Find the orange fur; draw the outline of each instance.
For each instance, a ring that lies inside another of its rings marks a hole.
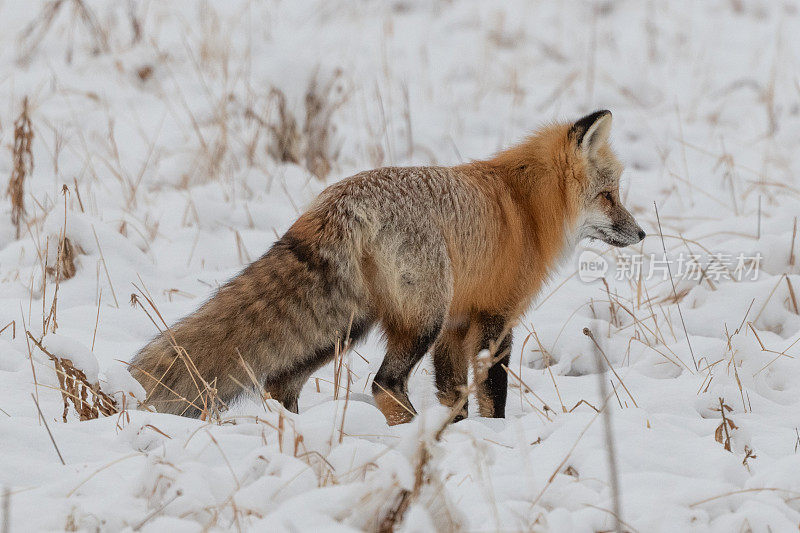
[[[581,185],[586,179],[584,166],[568,136],[568,125],[555,125],[543,129],[520,144],[486,161],[478,161],[455,168],[464,178],[476,182],[497,205],[492,217],[485,220],[487,237],[495,241],[486,244],[491,253],[457,257],[454,261],[456,290],[451,308],[454,315],[474,309],[490,310],[512,315],[520,315],[546,280],[564,249],[566,233],[577,217]],[[464,253],[454,248],[456,254]]]
[[[480,412],[486,416],[504,416],[507,380],[502,365],[507,364],[511,346],[510,327],[530,304],[560,259],[580,237],[601,238],[619,247],[639,241],[644,234],[619,201],[617,189],[621,166],[606,144],[610,123],[609,111],[590,114],[574,124],[554,124],[542,128],[525,141],[488,159],[454,167],[383,168],[358,174],[329,187],[270,250],[224,286],[199,309],[143,348],[132,364],[133,373],[150,391],[150,403],[166,411],[197,416],[204,408],[194,399],[205,393],[196,383],[212,384],[221,401],[229,402],[249,378],[239,361],[239,353],[268,393],[296,412],[298,393],[311,373],[331,359],[349,331],[353,342],[364,336],[373,324],[380,324],[386,333],[387,354],[372,384],[376,403],[391,424],[410,420],[414,409],[407,395],[407,378],[416,363],[432,347],[439,399],[449,406],[457,405],[465,389],[468,364],[482,348],[498,352],[476,375]]]

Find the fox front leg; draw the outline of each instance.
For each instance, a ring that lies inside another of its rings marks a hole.
[[[472,349],[476,356],[473,361],[477,400],[481,416],[497,418],[504,418],[507,395],[507,368],[509,363],[512,343],[512,333],[507,319],[500,315],[484,313],[479,313],[474,322],[474,330],[470,332],[477,337],[477,350]]]
[[[460,421],[468,416],[468,409],[465,397],[468,393],[468,359],[465,352],[465,340],[468,329],[466,325],[457,325],[447,324],[443,330],[433,350],[433,357],[437,395],[441,404],[452,409],[461,406],[458,412],[454,417],[454,421]]]

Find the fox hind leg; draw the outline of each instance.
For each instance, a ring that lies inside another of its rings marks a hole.
[[[347,340],[337,340],[328,346],[317,350],[300,360],[292,367],[278,375],[272,376],[264,381],[264,390],[291,412],[297,413],[299,396],[303,387],[313,373],[333,359],[339,350],[348,349],[361,341],[371,329],[373,322],[370,317],[366,316],[351,321],[340,330],[350,334]],[[339,336],[332,334],[332,338]]]
[[[507,321],[503,316],[482,313],[477,317],[475,326],[478,337],[477,351],[473,350],[475,354],[487,349],[489,353],[489,360],[474,358],[474,373],[478,403],[481,416],[499,418],[504,418],[507,395],[507,384],[508,378],[506,369],[509,363],[512,343],[512,333]]]
[[[442,325],[442,319],[440,318],[422,327],[411,329],[393,326],[386,326],[387,352],[382,364],[373,381],[372,389],[377,405],[385,416],[389,425],[393,425],[409,422],[416,413],[408,397],[408,382],[409,374],[416,364],[420,361],[439,335]]]
[[[390,425],[409,422],[416,413],[408,397],[407,390],[409,374],[436,341],[440,333],[453,296],[453,278],[447,247],[438,229],[423,218],[391,219],[386,222],[392,227],[377,239],[374,251],[373,267],[367,272],[377,316],[383,327],[387,343],[386,355],[374,379],[372,388],[376,403]]]
[[[294,376],[283,376],[279,381],[269,382],[265,383],[264,388],[267,393],[281,404],[289,411],[294,413],[298,413],[298,403],[300,392],[312,371],[310,368],[307,372],[302,372]]]

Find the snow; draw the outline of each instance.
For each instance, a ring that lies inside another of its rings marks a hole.
[[[26,222],[17,240],[7,198],[0,205],[0,486],[8,489],[10,531],[375,530],[406,489],[414,494],[397,530],[478,530],[591,531],[614,529],[614,516],[598,378],[607,382],[625,528],[635,531],[790,531],[800,526],[800,317],[795,306],[800,284],[796,222],[800,189],[799,5],[789,1],[454,2],[413,0],[381,2],[97,2],[65,4],[48,23],[43,2],[0,2],[0,178],[11,175],[14,122],[27,95],[32,112],[34,169],[25,186]],[[649,236],[624,254],[644,254],[641,279],[616,279],[625,257],[601,243],[585,243],[563,266],[514,330],[507,419],[480,419],[473,401],[469,417],[435,436],[446,414],[435,399],[431,362],[426,360],[412,375],[409,394],[420,415],[413,423],[389,428],[368,393],[384,349],[377,331],[345,359],[352,372],[351,394],[334,399],[332,364],[318,371],[302,391],[299,414],[286,413],[276,402],[244,397],[215,424],[133,409],[146,392],[126,372],[126,362],[163,326],[194,310],[214,289],[266,250],[326,185],[365,169],[383,165],[450,164],[489,156],[545,121],[574,119],[601,107],[613,110],[612,143],[626,165],[622,198]],[[332,169],[325,182],[313,177],[306,165],[276,161],[269,125],[278,119],[271,88],[281,90],[303,136],[306,91],[314,76],[343,101],[331,116]],[[27,337],[26,330],[54,354],[69,360],[126,408],[122,414],[80,422],[73,410],[65,422],[53,364]],[[762,257],[756,279],[675,279],[680,313],[669,281],[656,269],[663,253],[654,201],[668,254],[719,254]],[[56,282],[51,274],[62,234],[76,247],[76,276]],[[579,276],[579,256],[609,260],[604,282]],[[592,341],[581,332],[589,326],[615,371],[598,376]],[[66,465],[61,464],[30,396],[34,392]],[[722,423],[728,424],[729,450],[715,438]],[[424,483],[416,488],[416,471],[424,457]],[[46,320],[57,294],[55,319]]]
[[[66,336],[59,334],[51,333],[43,338],[42,344],[45,349],[54,356],[60,359],[66,359],[70,360],[74,367],[84,373],[88,382],[95,385],[98,381],[99,369],[97,360],[90,350],[80,342]]]

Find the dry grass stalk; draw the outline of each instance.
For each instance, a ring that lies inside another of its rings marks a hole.
[[[176,356],[161,376],[155,376],[141,369],[154,383],[153,388],[147,392],[147,398],[142,405],[146,406],[155,387],[161,386],[176,396],[174,401],[185,404],[184,412],[190,408],[197,408],[200,412],[199,418],[204,421],[221,420],[220,411],[227,409],[227,405],[219,398],[216,386],[216,378],[210,383],[204,379],[186,350],[178,344],[171,331],[168,324],[158,309],[150,293],[145,288],[140,276],[141,288],[135,284],[134,286],[158,319],[157,321],[140,300],[136,294],[131,294],[131,305],[135,306],[138,304],[158,330],[166,332]],[[183,363],[195,387],[197,393],[194,398],[186,398],[163,383],[163,379],[177,361]]]
[[[269,128],[274,140],[273,144],[268,145],[268,154],[274,159],[281,162],[298,164],[300,161],[300,138],[296,118],[287,110],[286,98],[285,94],[279,89],[273,87],[270,91],[269,98],[274,99],[278,114],[276,123],[270,124]]]
[[[608,294],[609,303],[610,317],[610,321],[609,326],[620,327],[621,323],[614,305],[614,300],[611,295],[609,285],[607,281],[604,276],[601,280],[604,285],[607,296]]]
[[[78,17],[93,40],[92,54],[107,53],[110,49],[107,31],[101,27],[94,12],[81,0],[52,0],[45,4],[37,17],[24,28],[19,37],[20,49],[25,51],[16,60],[21,64],[27,64],[37,52],[40,45],[62,7],[67,3],[71,3],[73,8],[73,20]],[[72,43],[68,43],[67,52],[67,61],[71,63]]]
[[[352,383],[352,374],[348,367],[347,378],[347,382],[344,407],[343,408],[339,431],[339,444],[341,444],[343,440],[344,434],[344,429],[348,406],[349,406],[349,401]]]
[[[798,305],[796,295],[794,290],[793,285],[787,274],[784,274],[785,280],[786,278],[787,286],[789,291],[790,299],[795,314],[800,314],[800,310],[798,309]]]
[[[406,158],[410,160],[413,157],[414,149],[413,130],[411,116],[410,101],[408,85],[404,82],[401,88],[402,89],[403,103],[402,117],[403,117],[407,148],[406,154]],[[516,101],[516,95],[515,97],[515,103]]]
[[[403,517],[410,506],[419,498],[424,487],[434,482],[434,476],[432,476],[430,464],[432,457],[430,449],[431,444],[438,443],[447,428],[461,411],[468,398],[468,391],[464,391],[460,399],[451,409],[450,414],[439,426],[433,434],[433,442],[429,443],[426,438],[421,439],[417,455],[417,461],[414,472],[414,483],[411,490],[405,489],[400,491],[395,501],[378,523],[377,529],[378,533],[393,533],[402,523]],[[453,516],[448,516],[449,524],[448,530],[457,531],[461,529]],[[440,485],[439,490],[444,492],[444,487]]]
[[[57,280],[67,280],[73,278],[77,271],[75,260],[81,249],[72,243],[69,238],[62,236],[59,245],[56,265],[48,268],[48,274],[54,275]]]
[[[39,415],[45,427],[56,452],[62,464],[65,465],[65,462],[47,422],[42,412],[38,402],[34,394],[31,393],[31,397],[35,404]]]
[[[607,408],[608,401],[610,398],[611,392],[603,400],[603,402],[601,406],[578,435],[577,438],[562,460],[553,471],[544,486],[530,504],[529,508],[532,509],[536,506],[555,479],[558,474],[559,474],[586,433],[601,414],[602,411]]]
[[[414,484],[412,490],[403,490],[398,496],[397,500],[383,518],[380,523],[377,530],[380,533],[392,533],[401,522],[405,513],[411,504],[419,495],[423,486],[428,483],[428,479],[426,468],[431,458],[431,454],[427,447],[424,443],[420,445],[419,453],[420,455],[414,474]]]
[[[432,483],[435,477],[431,475],[430,462],[432,458],[430,447],[441,440],[444,432],[461,412],[468,400],[469,394],[475,390],[475,380],[471,385],[463,389],[459,398],[451,408],[449,414],[432,434],[432,442],[422,438],[418,449],[414,474],[414,484],[411,490],[404,489],[399,492],[394,502],[379,520],[376,530],[380,533],[392,533],[401,525],[405,514],[410,506],[419,498],[424,487]],[[481,361],[476,361],[475,370],[478,375],[487,368],[498,362],[505,356],[508,352],[499,352],[500,342],[490,342],[489,356]],[[460,528],[453,516],[448,516],[450,529],[457,532]],[[498,337],[498,341],[506,336],[513,324],[508,324]],[[407,409],[404,404],[392,396],[399,405]],[[389,391],[383,389],[387,394],[392,395]],[[439,487],[440,491],[444,491],[444,487]]]
[[[726,411],[730,412],[734,411],[731,407],[724,403],[724,399],[720,397],[719,400],[720,408],[712,410],[718,410],[721,414],[722,421],[715,431],[715,440],[723,445],[727,451],[732,451],[730,439],[731,440],[730,432],[737,428],[734,422],[726,416]]]
[[[31,147],[34,134],[29,114],[28,98],[24,97],[22,111],[14,123],[14,134],[12,164],[13,166],[6,193],[10,199],[12,208],[11,219],[16,229],[16,239],[20,238],[22,220],[26,212],[24,204],[24,184],[27,177],[31,174],[34,164],[33,156]]]
[[[609,368],[617,379],[632,401],[634,406],[638,408],[638,404],[624,383],[622,379],[619,375],[614,368],[606,355],[602,349],[599,345],[595,337],[590,329],[585,327],[583,330],[583,334],[589,337],[598,351],[605,361]]]
[[[602,412],[604,424],[604,431],[610,482],[610,486],[612,494],[613,510],[612,514],[615,519],[615,531],[620,532],[621,530],[622,514],[620,500],[619,475],[618,471],[616,451],[616,446],[611,418],[611,410],[606,408]],[[600,348],[592,332],[588,328],[584,328],[583,332],[592,339],[596,348],[594,352],[598,381],[599,390],[602,397],[606,397],[608,393],[604,378],[603,359],[608,363],[608,359]],[[620,378],[620,384],[624,385]],[[613,388],[614,394],[617,389]],[[618,395],[617,399],[619,403]]]
[[[74,11],[78,14],[83,21],[85,25],[89,30],[94,40],[94,47],[92,51],[94,54],[105,53],[110,51],[107,32],[101,27],[93,11],[85,4],[83,0],[73,0]]]
[[[305,96],[305,104],[306,116],[303,130],[306,142],[305,166],[317,179],[324,180],[332,169],[331,159],[335,159],[337,155],[331,146],[331,136],[334,131],[331,121],[333,113],[344,103],[345,99],[340,88],[335,85],[341,76],[341,71],[337,70],[328,82],[323,85],[319,83],[316,74],[312,79]]]
[[[16,337],[16,321],[12,320],[4,326],[5,327],[0,328],[0,334],[2,334],[6,329],[11,328],[12,338],[13,339],[17,338]]]
[[[757,323],[761,315],[764,311],[780,285],[783,276],[778,278],[777,283],[773,286],[766,299],[759,310],[755,317],[750,321],[753,323]]]
[[[102,263],[109,286],[110,287],[116,308],[119,308],[119,304],[115,292],[111,279],[107,264],[105,260],[104,256],[94,225],[92,225],[92,229],[94,238],[97,246],[100,257],[100,262]]]
[[[11,530],[10,525],[10,505],[11,493],[9,488],[5,487],[3,491],[3,495],[2,504],[3,514],[2,527],[0,530],[3,533],[10,533]]]
[[[152,519],[157,516],[163,512],[165,508],[182,495],[183,493],[179,488],[174,495],[161,505],[150,513],[142,520],[139,523],[132,527],[132,531],[137,531],[141,530],[144,525]]]
[[[33,359],[33,354],[29,338],[28,336],[25,336],[26,345],[28,353],[28,358],[31,370],[34,387],[34,391],[37,401],[39,396],[38,393],[38,386],[39,388],[38,380],[36,374],[35,367]],[[20,305],[20,312],[24,330],[27,331],[27,326],[23,312]]]
[[[533,391],[531,387],[526,384],[518,374],[505,365],[501,365],[505,372],[514,378],[520,385],[521,396],[534,410],[536,412],[547,419],[548,421],[552,421],[547,412],[552,409]],[[521,394],[527,392],[532,393],[543,405],[543,409],[541,410],[537,407],[523,394]]]
[[[675,302],[679,315],[691,356],[694,364],[695,370],[698,370],[698,364],[694,354],[692,346],[681,310],[680,303],[674,280],[671,273],[669,262],[666,263],[672,288],[672,291],[675,298]],[[667,254],[662,227],[661,228],[660,218],[658,212],[657,205],[654,201],[654,207],[659,230],[659,232],[665,259],[667,258]]]
[[[48,356],[54,364],[64,405],[62,418],[65,423],[71,402],[81,421],[95,419],[101,415],[106,416],[117,414],[119,410],[114,400],[102,391],[97,383],[93,384],[89,382],[84,372],[74,366],[71,360],[64,358],[57,357],[45,348],[28,330],[27,335],[37,348]]]
[[[271,399],[271,395],[265,390],[262,383],[258,379],[251,366],[245,361],[238,348],[234,348],[239,359],[239,364],[242,366],[251,382],[253,388],[248,387],[243,384],[240,385],[244,391],[250,391],[254,390],[258,392],[257,396],[262,403],[265,411],[271,411],[266,401],[266,400]],[[229,374],[229,378],[235,380],[233,376]]]
[[[333,114],[345,101],[347,96],[338,83],[341,78],[341,71],[337,70],[326,83],[320,83],[318,75],[314,76],[309,84],[304,97],[305,115],[302,130],[298,126],[299,121],[288,109],[286,95],[279,89],[274,87],[270,90],[269,97],[274,103],[278,115],[267,125],[274,141],[267,145],[268,155],[277,161],[285,163],[303,164],[308,171],[318,179],[324,180],[332,169],[332,163],[338,156],[338,148],[332,147],[332,135],[335,131],[332,121]]]
[[[19,37],[21,50],[25,50],[24,54],[18,58],[18,63],[23,64],[28,63],[37,50],[49,28],[63,4],[65,0],[54,0],[45,4],[36,18],[32,21],[24,28]]]
[[[414,484],[411,490],[404,489],[399,492],[393,504],[378,522],[377,531],[381,533],[392,533],[400,525],[407,510],[420,496],[423,489],[434,481],[431,471],[430,462],[432,458],[431,445],[438,443],[441,439],[445,430],[461,412],[468,399],[470,392],[474,392],[476,382],[482,381],[481,376],[485,379],[485,375],[489,368],[506,356],[509,352],[500,350],[501,342],[515,324],[509,322],[494,342],[490,342],[489,353],[487,357],[475,361],[474,372],[477,377],[470,386],[461,391],[461,396],[450,409],[450,413],[432,434],[432,443],[425,438],[421,438],[414,473]],[[451,530],[459,530],[459,526],[453,518],[449,517]],[[395,398],[399,405],[404,406],[400,401]]]
[[[75,259],[78,248],[72,244],[70,240],[66,237],[67,213],[67,195],[69,191],[65,184],[62,189],[64,197],[64,223],[59,238],[59,243],[55,267],[45,265],[45,270],[47,274],[53,276],[55,280],[54,294],[49,313],[45,319],[44,332],[50,324],[54,333],[57,328],[57,312],[58,292],[61,280],[71,279],[76,273],[77,269],[75,263]]]
[[[654,351],[676,366],[682,366],[691,373],[694,373],[689,366],[687,366],[673,350],[669,348],[668,344],[663,337],[659,338],[654,331],[636,316],[633,311],[623,304],[619,299],[615,299],[618,307],[628,313],[632,318],[635,324],[641,327],[641,331],[649,332],[657,341],[661,343],[664,347],[678,362],[676,362],[659,350],[639,339],[633,338]],[[673,337],[677,338],[673,331]],[[663,306],[660,307],[663,313]]]
[[[509,322],[503,329],[496,339],[489,342],[488,354],[485,358],[480,354],[473,360],[473,368],[474,380],[483,383],[488,377],[489,369],[502,360],[507,355],[509,355],[509,350],[500,351],[502,341],[516,324]]]
[[[539,348],[540,353],[542,353],[544,364],[548,371],[560,404],[562,408],[562,412],[566,412],[566,409],[556,381],[552,371],[553,358],[549,351],[544,347],[533,326],[531,329],[531,334],[536,341]],[[551,410],[547,404],[542,401],[545,411]],[[529,339],[526,337],[525,342]],[[523,344],[523,351],[524,349],[524,342]]]
[[[748,410],[747,402],[745,400],[745,391],[738,373],[738,367],[736,364],[735,357],[736,351],[733,347],[732,341],[732,337],[738,333],[738,330],[731,334],[730,334],[726,324],[724,330],[724,334],[727,340],[727,352],[730,352],[730,358],[728,362],[728,373],[732,367],[733,368],[735,380],[739,389],[744,411],[747,414]],[[711,375],[711,368],[722,360],[712,363],[708,367],[709,375]]]
[[[234,235],[238,258],[241,264],[245,265],[251,263],[252,259],[245,245],[240,233],[238,229],[234,229]]]

